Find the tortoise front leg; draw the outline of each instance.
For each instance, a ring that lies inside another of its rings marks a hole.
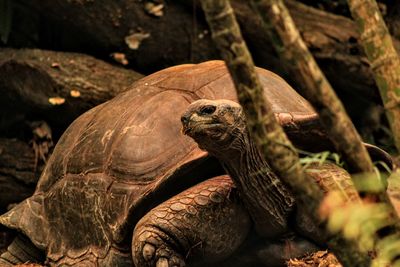
[[[156,207],[140,220],[134,231],[132,246],[133,260],[136,266],[155,266],[160,267],[185,266],[186,262],[197,263],[216,262],[227,258],[239,247],[246,237],[251,227],[249,216],[238,200],[231,179],[227,175],[214,178],[201,183],[187,190]]]

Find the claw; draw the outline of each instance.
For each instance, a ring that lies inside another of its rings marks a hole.
[[[142,253],[143,253],[143,257],[146,261],[150,261],[153,257],[154,256],[155,248],[153,245],[147,243],[147,244],[144,245]]]
[[[171,266],[172,267],[185,267],[186,265],[184,261],[180,258],[175,256],[172,256],[170,260],[169,261],[169,262]]]
[[[156,267],[169,267],[168,259],[161,257],[163,258],[159,258],[157,262]]]

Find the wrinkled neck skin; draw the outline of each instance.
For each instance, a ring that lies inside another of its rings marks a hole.
[[[262,236],[270,238],[278,236],[287,230],[287,219],[293,207],[294,201],[292,195],[286,187],[271,170],[254,143],[251,139],[247,130],[239,132],[229,147],[222,149],[220,148],[210,149],[209,152],[218,158],[238,188],[241,197],[255,224],[257,233]]]

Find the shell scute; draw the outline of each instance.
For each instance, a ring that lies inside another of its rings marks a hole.
[[[176,110],[182,110],[189,104],[191,99],[189,95],[182,96],[182,93],[171,91],[163,91],[150,99],[144,104],[149,108],[144,108],[132,115],[119,133],[118,137],[113,142],[114,148],[107,164],[107,171],[110,175],[117,176],[121,179],[132,179],[133,176],[136,182],[150,182],[172,168],[174,165],[185,157],[196,147],[191,140],[180,133],[180,113]]]

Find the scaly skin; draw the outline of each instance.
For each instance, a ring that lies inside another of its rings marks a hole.
[[[12,266],[15,264],[22,264],[28,262],[42,262],[44,258],[42,251],[35,247],[32,243],[28,238],[21,234],[14,239],[12,243],[8,246],[7,251],[0,255],[0,267],[7,266]]]
[[[257,236],[254,231],[250,231],[253,227],[249,216],[239,198],[239,194],[230,177],[226,175],[207,180],[177,195],[153,209],[139,221],[135,229],[132,244],[132,253],[135,266],[178,267],[187,265],[194,266],[208,266],[241,267],[266,266],[270,267],[283,266],[285,262],[291,258],[303,256],[308,253],[314,252],[319,249],[315,244],[289,231],[276,240],[263,239]]]
[[[183,132],[194,139],[202,149],[208,151],[210,155],[215,156],[221,163],[225,170],[231,177],[238,189],[241,198],[255,225],[257,233],[262,237],[275,238],[287,231],[287,218],[293,209],[294,199],[291,193],[278,177],[273,173],[256,146],[247,130],[245,118],[242,108],[238,103],[226,99],[212,100],[201,99],[192,103],[181,117]]]
[[[231,255],[242,243],[248,234],[251,225],[249,216],[237,199],[236,189],[233,185],[229,176],[224,175],[203,182],[181,193],[156,207],[140,220],[135,229],[132,244],[133,259],[136,266],[185,266],[186,258],[189,263],[195,261],[199,265],[199,260],[207,262],[216,262],[224,259]]]

